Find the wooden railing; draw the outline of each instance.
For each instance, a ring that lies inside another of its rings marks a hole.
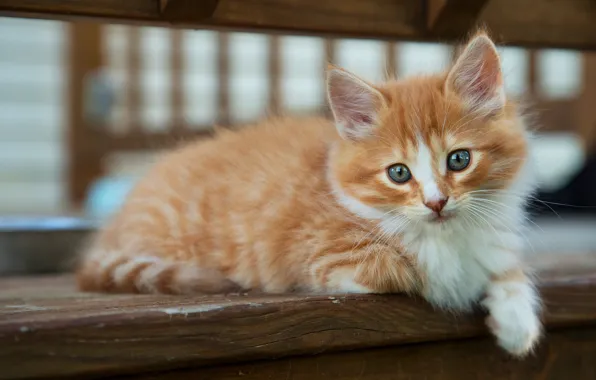
[[[218,28],[249,29],[255,30],[340,36],[356,36],[374,38],[457,42],[465,37],[475,25],[485,25],[502,41],[514,45],[584,49],[596,49],[596,6],[592,0],[369,0],[275,0],[129,0],[125,1],[105,0],[80,0],[74,1],[52,0],[0,0],[0,14],[5,14],[52,18],[77,17],[95,18],[107,22],[120,22]]]
[[[126,101],[126,112],[128,116],[117,129],[118,133],[104,121],[99,123],[90,120],[84,113],[85,79],[107,65],[103,47],[105,34],[99,24],[75,23],[70,26],[71,51],[70,86],[71,111],[70,128],[70,199],[77,205],[85,198],[88,186],[103,173],[102,158],[116,152],[155,150],[167,148],[182,140],[211,136],[214,126],[235,127],[231,122],[230,95],[231,88],[230,79],[229,34],[221,31],[217,36],[217,75],[216,98],[217,116],[213,122],[206,125],[192,125],[184,118],[183,105],[186,101],[183,86],[185,72],[183,55],[184,33],[179,30],[169,30],[168,41],[170,47],[168,76],[171,81],[167,97],[171,112],[165,129],[151,130],[141,122],[141,69],[142,59],[139,28],[133,27],[127,28],[124,37],[128,43],[125,73],[127,84],[123,90]],[[585,101],[578,103],[576,99],[550,100],[543,97],[538,89],[536,51],[530,49],[528,71],[528,96],[532,101],[537,117],[535,123],[544,131],[567,129],[577,130],[582,113],[577,109],[578,105],[586,108]],[[268,45],[268,98],[267,114],[285,113],[282,103],[281,79],[281,59],[282,39],[276,35],[268,35]],[[388,73],[398,73],[396,58],[400,44],[385,42],[385,65]],[[336,40],[328,38],[324,40],[325,51],[324,61],[335,62]],[[324,103],[314,113],[325,114],[328,110]],[[590,128],[582,127],[586,134],[592,136]],[[585,68],[595,70],[593,63]],[[321,62],[322,72],[327,62]],[[457,48],[452,50],[455,57]]]

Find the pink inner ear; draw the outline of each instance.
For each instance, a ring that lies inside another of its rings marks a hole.
[[[372,117],[369,115],[361,113],[355,112],[352,118],[354,122],[354,123],[362,125],[369,125],[373,123]]]
[[[487,99],[494,95],[494,93],[501,85],[500,70],[498,57],[494,56],[493,52],[488,50],[484,50],[482,56],[480,63],[479,72],[470,85],[470,90],[474,95],[481,99]]]
[[[339,70],[335,70],[330,73],[328,81],[328,90],[330,105],[336,119],[339,123],[338,128],[343,137],[350,139],[358,139],[370,135],[373,131],[380,100],[380,94],[371,86],[365,82],[350,74]]]
[[[492,114],[500,109],[504,106],[505,99],[502,87],[503,85],[500,63],[497,51],[491,41],[485,37],[477,37],[466,49],[456,63],[449,76],[447,85],[465,100],[468,107],[472,110],[479,111],[488,115]]]
[[[468,90],[470,96],[479,99],[486,99],[492,96],[497,86],[497,78],[493,73],[482,70],[479,75],[474,78],[469,85]]]

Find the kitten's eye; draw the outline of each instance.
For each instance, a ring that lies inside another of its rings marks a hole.
[[[410,180],[411,179],[411,175],[410,171],[406,165],[402,164],[396,164],[387,168],[387,173],[391,180],[397,183],[402,184]]]
[[[452,152],[448,155],[447,164],[448,168],[453,171],[460,171],[465,169],[469,165],[470,161],[470,152],[467,150],[457,150]]]

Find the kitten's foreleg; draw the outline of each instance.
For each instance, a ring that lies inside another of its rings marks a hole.
[[[387,247],[381,246],[370,246],[365,248],[348,252],[330,253],[321,256],[311,264],[310,268],[313,290],[336,293],[412,293],[420,287],[420,278],[417,273],[409,258]]]
[[[541,334],[541,323],[538,315],[540,307],[540,299],[535,288],[530,280],[521,269],[516,268],[497,275],[493,277],[487,289],[487,296],[483,302],[489,313],[487,324],[497,339],[499,345],[512,354],[518,356],[525,356],[534,348]]]

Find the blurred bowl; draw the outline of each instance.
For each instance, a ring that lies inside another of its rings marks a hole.
[[[63,217],[22,218],[0,218],[0,276],[58,273],[71,270],[75,262],[77,253],[91,233],[96,229],[96,224],[88,220],[77,218]]]

